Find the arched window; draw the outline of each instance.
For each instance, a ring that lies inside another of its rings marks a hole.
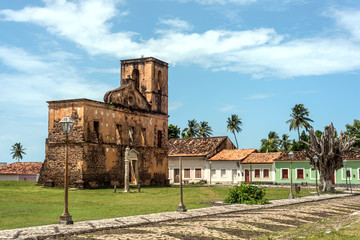
[[[135,82],[135,86],[138,90],[140,88],[139,77],[139,71],[138,69],[134,69],[132,74],[132,78]]]

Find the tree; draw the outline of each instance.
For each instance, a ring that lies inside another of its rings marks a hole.
[[[194,119],[192,120],[188,120],[188,127],[183,129],[182,133],[182,137],[185,138],[191,138],[198,137],[199,133],[199,123]]]
[[[26,155],[25,150],[21,144],[22,143],[14,143],[16,144],[12,145],[11,152],[10,154],[12,154],[12,158],[17,160],[19,163],[20,159],[23,159],[23,156],[21,155]]]
[[[176,124],[176,126],[171,124],[169,125],[168,126],[168,139],[173,138],[180,138],[180,129]]]
[[[198,131],[199,137],[208,137],[212,135],[212,128],[207,124],[209,123],[205,121],[201,121],[199,125]]]
[[[319,130],[316,130],[315,133],[316,137],[318,137],[318,139],[321,139],[321,134],[322,136],[323,132]]]
[[[237,114],[232,114],[230,118],[228,118],[227,123],[227,131],[231,131],[234,135],[237,147],[238,149],[238,144],[237,139],[235,133],[236,132],[238,133],[242,131],[243,130],[239,127],[242,125],[241,117],[240,119]]]
[[[309,147],[305,152],[305,155],[309,161],[311,165],[319,170],[320,176],[320,181],[322,185],[322,191],[332,191],[332,175],[334,171],[339,169],[343,167],[343,162],[342,160],[345,153],[353,149],[352,145],[353,145],[355,141],[355,137],[350,138],[346,136],[344,132],[340,131],[340,137],[337,137],[337,132],[332,123],[330,125],[325,127],[324,131],[320,139],[317,138],[315,134],[313,128],[309,130],[310,139],[310,143],[303,141],[301,141]],[[314,155],[318,157],[318,161],[316,165],[313,159]]]
[[[273,131],[270,131],[267,139],[262,139],[261,142],[260,152],[264,153],[271,152],[278,152],[279,147],[280,143],[280,139],[277,133]]]
[[[353,146],[355,148],[360,149],[360,121],[356,119],[354,119],[354,121],[353,125],[347,124],[346,125],[346,129],[347,129],[345,133],[348,137],[355,137],[355,142]]]
[[[289,138],[290,136],[286,134],[283,134],[281,139],[280,141],[280,145],[282,149],[282,150],[286,151],[290,151],[288,150],[290,149],[292,144],[291,145],[291,140],[289,140]]]
[[[291,119],[290,119],[286,121],[287,125],[289,122],[289,131],[294,130],[292,129],[297,130],[298,134],[298,138],[300,141],[300,133],[299,129],[303,127],[307,130],[306,131],[311,128],[311,126],[308,121],[312,122],[314,121],[307,117],[308,115],[309,117],[309,112],[307,108],[305,108],[303,104],[296,104],[292,109]]]
[[[304,130],[303,130],[300,136],[300,140],[298,141],[293,140],[293,142],[291,147],[291,151],[302,151],[307,149],[308,148],[306,144],[303,143],[303,141],[310,143],[310,139],[309,134],[308,136]]]

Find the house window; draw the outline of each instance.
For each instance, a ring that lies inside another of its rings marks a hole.
[[[157,141],[158,139],[157,144],[157,145],[160,149],[162,146],[162,131],[158,131],[157,138],[158,136]]]
[[[195,168],[195,178],[200,179],[202,178],[202,169],[200,168]]]
[[[282,176],[280,177],[283,179],[288,179],[289,178],[288,175],[288,169],[282,169],[281,172]]]
[[[211,169],[211,175],[212,177],[216,177],[216,169]]]
[[[184,169],[184,178],[188,178],[189,180],[190,176],[190,170],[191,169],[188,168]]]
[[[224,178],[226,177],[226,169],[221,169],[221,177]]]
[[[341,170],[342,176],[342,180],[346,180],[347,172],[346,174],[347,170],[348,171],[350,175],[350,176],[347,177],[347,179],[353,180],[352,179],[352,168],[342,168],[342,172]]]
[[[122,143],[122,136],[121,138],[122,130],[122,126],[118,124],[116,126],[116,131],[115,133],[116,137],[115,135],[116,139],[116,143],[117,145],[121,145]]]
[[[255,178],[260,178],[260,169],[255,169]]]
[[[263,178],[269,178],[269,169],[263,169]]]
[[[304,169],[296,169],[297,171],[297,179],[304,179]]]

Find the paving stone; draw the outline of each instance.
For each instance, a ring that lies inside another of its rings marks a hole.
[[[231,226],[237,223],[229,221],[223,222],[226,218],[226,214],[231,214],[257,210],[263,210],[257,213],[259,219],[262,215],[268,215],[269,210],[274,209],[275,212],[278,207],[289,206],[301,203],[310,203],[316,201],[335,199],[353,196],[353,194],[325,194],[317,197],[315,196],[303,197],[294,199],[272,200],[271,204],[261,205],[254,205],[234,204],[189,210],[186,212],[169,212],[107,219],[76,222],[72,225],[63,225],[55,224],[42,226],[4,230],[0,231],[0,239],[43,239],[82,234],[92,233],[112,229],[127,228],[139,226],[147,226],[156,223],[162,223],[167,226],[167,230],[164,230],[164,235],[167,231],[167,239],[208,239],[206,238],[197,236],[190,232],[188,237],[183,237],[184,233],[175,234],[171,229],[177,229],[179,224],[174,227],[174,221],[181,220],[191,221],[187,224],[197,225],[202,232],[207,232],[216,238],[224,239],[224,237],[230,239],[236,239],[234,234],[238,232],[236,229],[232,230]],[[300,208],[294,207],[298,214],[303,217],[302,223],[318,217],[319,220],[322,217],[337,214],[337,210],[329,208],[327,213],[322,212],[317,214],[302,213]],[[255,224],[250,228],[242,233],[242,236],[248,236],[252,232],[256,231],[266,232],[270,228],[271,218],[267,219],[264,217],[262,223]],[[275,221],[275,224],[293,227],[296,225],[294,221],[291,217],[284,214],[282,218]],[[219,231],[213,228],[209,228],[205,227],[208,223],[204,221],[193,221],[188,219],[199,218],[201,217],[211,217],[209,223],[218,221],[220,225],[216,227],[223,230]],[[354,212],[358,209],[353,205],[353,203],[345,203],[335,207],[342,209],[346,208]],[[139,238],[145,239],[141,233],[142,229],[138,229],[133,232],[133,236],[142,235]],[[149,238],[154,237],[159,237],[161,233],[153,234],[147,233]],[[246,218],[249,214],[245,214],[240,217]],[[105,239],[112,239],[108,235]],[[217,217],[218,214],[222,214],[221,217]],[[225,227],[220,227],[222,223]],[[237,214],[233,216],[238,216],[241,214]],[[234,218],[229,215],[228,218]],[[152,231],[150,229],[145,231]]]

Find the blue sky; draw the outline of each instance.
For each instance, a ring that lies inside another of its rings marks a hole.
[[[338,130],[345,130],[345,125],[360,117],[360,2],[356,0],[330,0],[326,1],[298,0],[101,0],[76,1],[54,0],[36,1],[19,0],[15,1],[0,1],[0,162],[11,162],[10,149],[15,142],[21,142],[27,150],[23,161],[43,161],[45,157],[45,140],[47,136],[48,110],[46,101],[76,98],[87,98],[102,101],[104,93],[119,86],[119,60],[123,59],[153,56],[170,63],[169,72],[169,123],[185,128],[188,120],[208,121],[216,136],[228,135],[233,141],[233,137],[226,129],[226,120],[232,114],[238,114],[243,122],[242,131],[238,136],[239,148],[259,148],[261,139],[266,138],[269,131],[275,131],[280,135],[286,133],[297,139],[297,132],[290,132],[286,122],[290,117],[292,106],[301,103],[309,109],[314,128],[321,130],[332,121]]]

